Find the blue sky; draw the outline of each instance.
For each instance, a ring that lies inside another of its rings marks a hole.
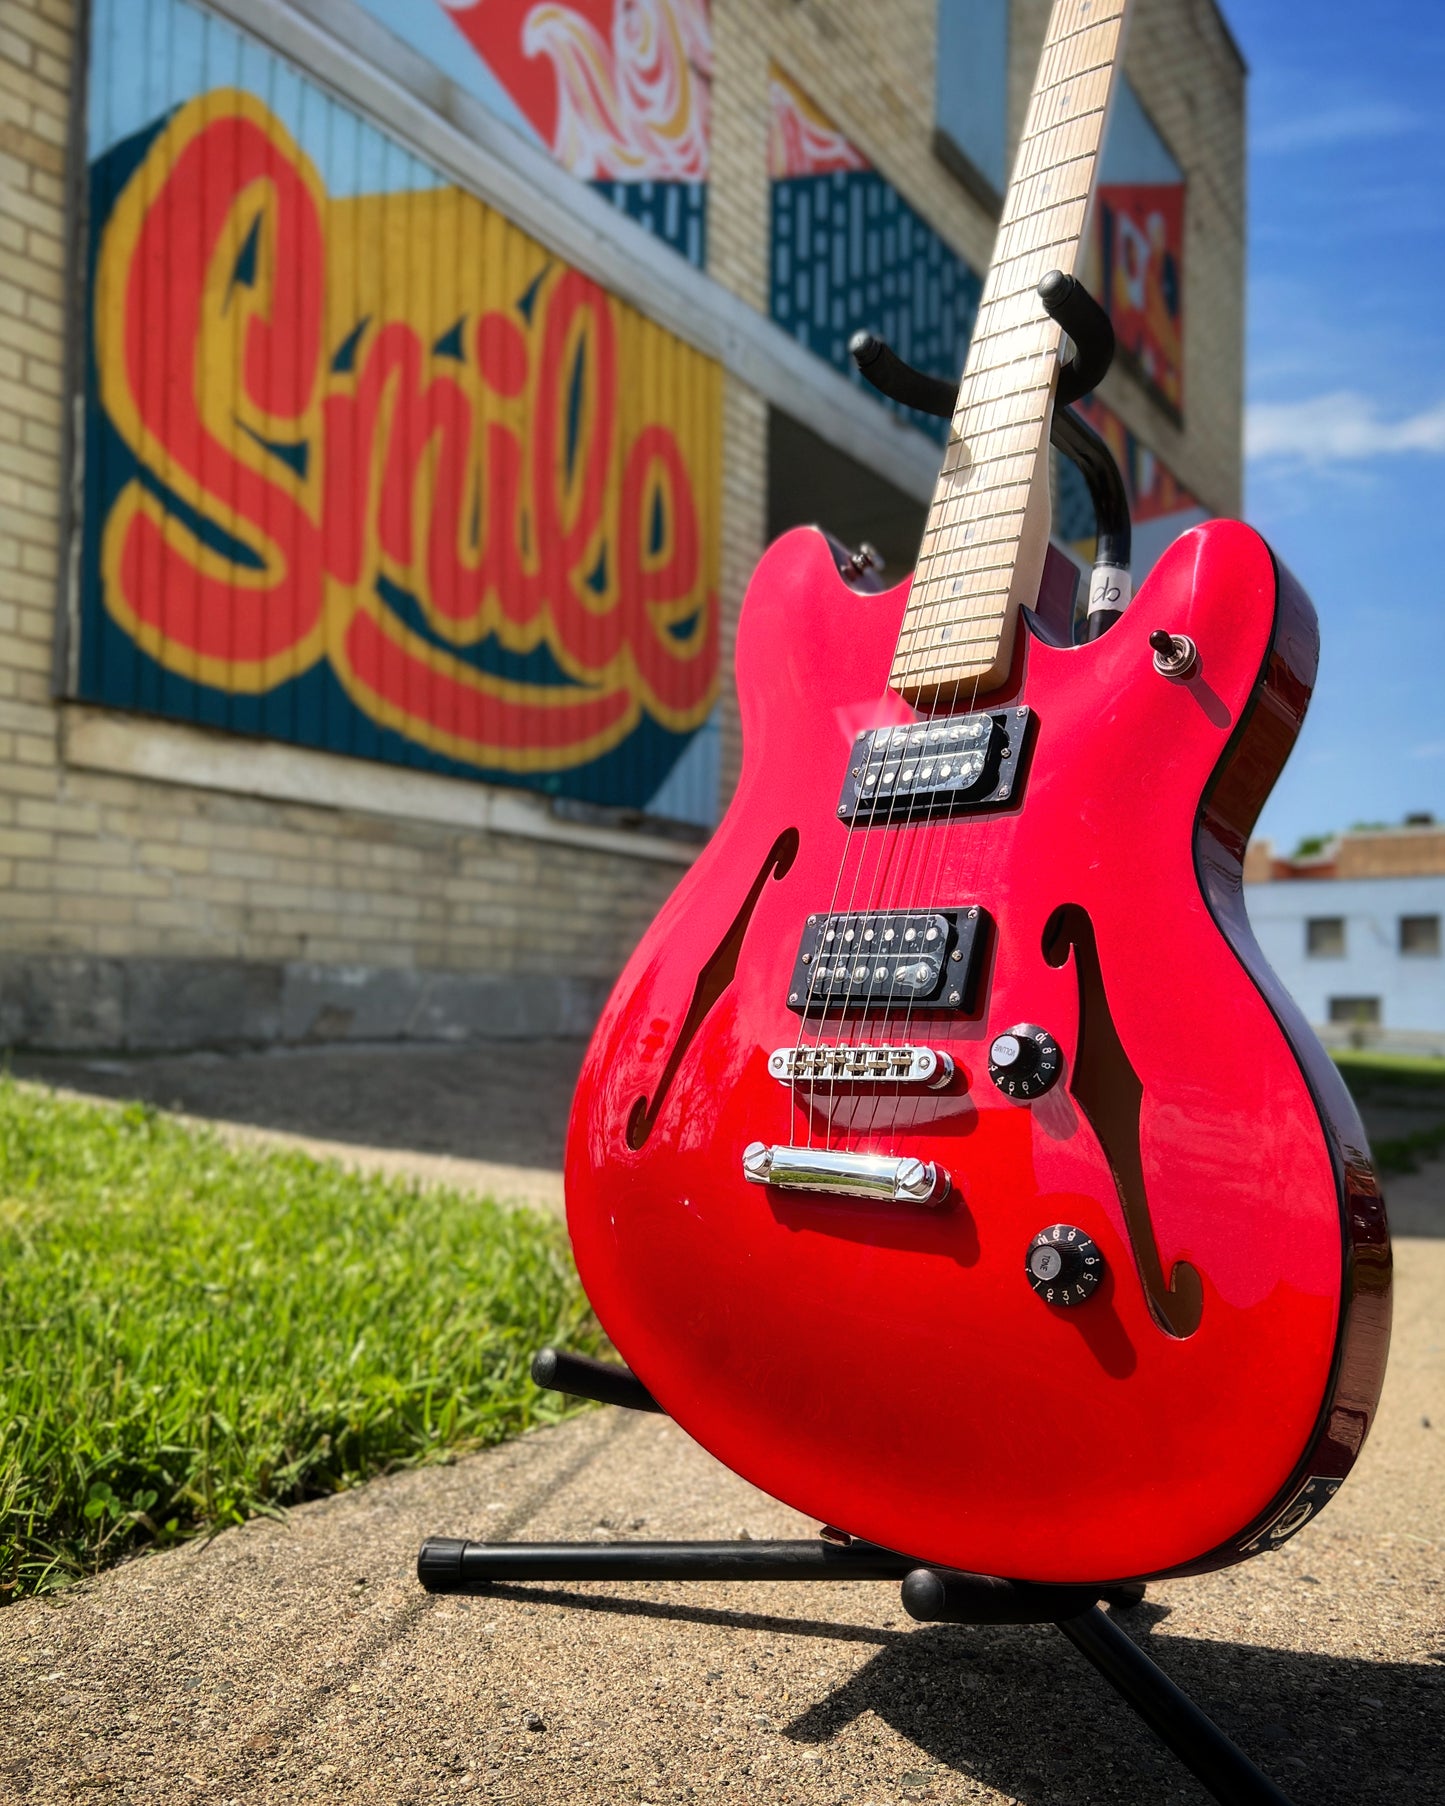
[[[1225,0],[1227,16],[1250,65],[1249,299],[1246,512],[1313,596],[1322,625],[1320,678],[1300,742],[1261,820],[1260,829],[1287,851],[1304,835],[1428,809],[1445,820],[1445,135],[1445,8],[1436,0],[1381,0],[1365,10],[1350,0]]]

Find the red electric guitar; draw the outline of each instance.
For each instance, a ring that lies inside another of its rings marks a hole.
[[[569,1223],[581,1276],[606,1331],[660,1406],[729,1467],[801,1511],[919,1560],[1030,1581],[1079,1582],[1202,1571],[1276,1545],[1329,1498],[1355,1459],[1375,1411],[1388,1343],[1390,1260],[1380,1189],[1346,1090],[1253,942],[1241,901],[1242,858],[1249,832],[1296,736],[1316,674],[1317,630],[1311,603],[1253,530],[1218,520],[1183,535],[1110,630],[1088,644],[1053,644],[1035,614],[1047,540],[1047,447],[1061,336],[1037,298],[1040,278],[1077,261],[1126,0],[1057,0],[912,585],[873,595],[845,582],[823,534],[799,529],[769,549],[746,595],[735,652],[746,758],[728,815],[628,964],[601,1019],[579,1082],[567,1156]]]

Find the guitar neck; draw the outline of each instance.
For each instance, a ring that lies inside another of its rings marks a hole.
[[[1033,602],[1041,578],[1049,525],[1047,445],[1062,331],[1044,312],[1036,290],[1049,270],[1076,271],[1129,0],[1056,0],[1005,204],[891,673],[891,687],[924,707],[963,688],[975,694],[999,685],[1008,672],[1019,607]]]

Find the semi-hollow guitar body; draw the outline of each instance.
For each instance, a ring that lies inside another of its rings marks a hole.
[[[777,542],[757,569],[740,621],[736,660],[744,736],[743,777],[723,823],[628,963],[599,1024],[575,1096],[566,1172],[570,1232],[584,1285],[618,1351],[669,1414],[729,1467],[799,1510],[919,1560],[1034,1581],[1101,1581],[1218,1567],[1274,1545],[1312,1515],[1351,1466],[1371,1422],[1388,1347],[1390,1268],[1383,1205],[1362,1132],[1343,1085],[1252,941],[1240,895],[1244,842],[1297,734],[1314,678],[1318,638],[1311,604],[1250,528],[1220,521],[1190,531],[1166,554],[1119,623],[1095,643],[1062,648],[1021,630],[1005,686],[924,717],[887,688],[909,586],[867,596],[843,583],[823,535],[802,529]],[[972,708],[1014,723],[991,799],[960,814],[845,820],[839,806],[871,729],[960,716]],[[951,1002],[800,1012],[803,937],[884,918],[899,926],[943,913],[958,930],[960,990]],[[941,1197],[877,1199],[769,1182],[754,1147],[932,1163]],[[786,1081],[777,1070],[793,1050],[862,1045],[931,1054],[931,1082]],[[1050,1295],[1048,1261],[1028,1267],[1037,1236],[1058,1226],[1092,1249],[1087,1284]],[[996,1038],[1025,1025],[1045,1031],[1044,1090],[990,1074]],[[1182,677],[1160,672],[1148,636],[1160,630],[1192,640],[1198,659]]]

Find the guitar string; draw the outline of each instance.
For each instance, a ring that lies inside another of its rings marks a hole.
[[[909,915],[922,916],[928,908],[929,884],[936,888],[948,871],[957,873],[958,907],[982,910],[981,889],[988,849],[997,832],[991,823],[965,816],[930,827],[926,817],[912,831],[898,883],[890,885],[905,921]],[[865,1135],[872,1139],[885,1097],[895,1106],[895,1127],[915,1128],[932,1100],[916,1090],[912,1096],[913,1110],[904,1112],[905,1088],[901,1081],[890,1091],[881,1086],[874,1098]],[[959,716],[959,701],[965,679],[955,679],[946,709],[927,718],[937,720],[973,718],[977,710],[983,673],[979,670],[974,677],[966,710]],[[1038,481],[1048,481],[1048,422],[1053,406],[1052,396],[1045,398],[1029,492],[1032,498]],[[1046,343],[1025,360],[1030,367],[1050,357],[1055,372],[1063,334],[1056,337],[1045,327]],[[907,994],[899,1043],[911,1045],[915,1012],[921,1007],[916,990]],[[1022,735],[1012,734],[1013,761],[1005,770],[1000,759],[1000,777],[1006,776],[1015,798]],[[1015,609],[1009,654],[1010,671],[1016,655],[1019,634],[1028,631]],[[1028,370],[1020,370],[1021,386],[1012,392],[1012,398],[1029,393]],[[950,982],[945,962],[940,985],[940,1002]],[[1019,542],[1024,538],[1027,506],[1019,526]],[[981,934],[981,915],[975,918],[974,936]],[[970,960],[960,972],[960,983],[966,981]],[[915,771],[923,765],[927,751],[919,753]],[[1016,697],[1003,706],[1013,713]],[[891,861],[884,883],[892,878]],[[953,549],[962,550],[967,536]],[[941,950],[948,960],[947,940]],[[1037,322],[1045,326],[1046,313]],[[1022,547],[1016,542],[1015,559]],[[1006,676],[999,688],[1007,688]]]
[[[892,786],[885,821],[876,825],[877,851],[862,910],[856,909],[856,896],[868,855],[866,843],[856,871],[854,890],[845,919],[858,915],[864,924],[870,915],[884,913],[884,899],[893,892],[896,907],[888,913],[900,913],[899,935],[907,937],[910,908],[902,904],[899,894],[905,887],[914,852],[921,852],[926,863],[929,834],[926,826],[912,820],[901,772],[911,763],[908,738],[916,725],[947,718],[955,712],[962,679],[955,679],[953,693],[946,711],[913,709],[914,719],[896,725],[890,733],[904,735],[898,755],[899,780]],[[867,1045],[869,1029],[875,1026],[880,1045],[893,1047],[896,1037],[890,1034],[890,1024],[899,1009],[898,972],[905,962],[902,940],[890,966],[885,962],[887,988],[879,998],[869,982],[878,969],[868,957],[862,960],[863,1001],[856,1020],[856,1032],[850,1035],[846,1014],[841,1025],[844,1056]],[[911,640],[898,681],[893,683],[891,664],[889,689],[905,693],[925,669],[932,654],[921,634]],[[876,1129],[878,1108],[890,1091],[886,1080],[879,1080],[874,1094],[865,1138],[870,1139]],[[829,1080],[828,1146],[837,1112],[837,1078]],[[880,789],[891,745],[898,744],[891,737],[877,763]],[[907,1045],[913,997],[906,998],[905,1028],[900,1045]],[[904,864],[898,882],[894,882],[895,866],[901,847]],[[953,429],[944,456],[945,463],[957,435]],[[905,1086],[901,1080],[895,1087],[894,1097],[902,1098]],[[975,674],[973,695],[976,699],[981,672]],[[868,1107],[865,1099],[859,1099],[858,1117]],[[909,619],[906,606],[899,639]],[[857,1139],[856,1116],[851,1126]],[[922,760],[914,761],[915,772]]]
[[[955,678],[946,708],[939,710],[935,704],[928,712],[917,710],[913,721],[903,723],[893,730],[905,736],[898,753],[899,780],[893,784],[883,824],[863,815],[877,837],[872,876],[865,889],[866,900],[860,911],[857,904],[858,892],[868,860],[869,845],[864,841],[854,875],[854,884],[846,910],[829,912],[837,937],[845,953],[843,991],[847,991],[858,970],[853,964],[854,954],[846,953],[848,924],[858,917],[860,937],[867,932],[867,916],[883,912],[884,900],[891,892],[900,921],[897,932],[905,938],[909,931],[908,916],[921,913],[921,903],[928,874],[930,847],[936,847],[935,868],[945,869],[949,846],[969,831],[966,823],[930,823],[912,821],[906,785],[901,781],[903,772],[911,763],[915,771],[925,762],[926,752],[912,758],[906,737],[916,725],[949,720],[957,715],[960,695],[967,678]],[[869,982],[874,961],[866,956],[866,941],[854,951],[861,956],[863,1001],[854,1023],[843,1013],[836,1042],[844,1057],[835,1063],[827,1085],[825,1145],[830,1147],[838,1110],[838,1096],[840,1064],[846,1066],[847,1055],[866,1046],[869,1029],[876,1027],[881,1045],[908,1045],[917,999],[916,990],[898,997],[898,972],[905,963],[902,940],[888,973],[887,989],[880,998]],[[893,683],[891,669],[888,690],[907,691],[912,679],[922,674],[933,654],[925,634],[913,634],[898,683]],[[876,1130],[879,1109],[886,1098],[897,1103],[905,1097],[905,1082],[897,1081],[892,1087],[880,1080],[873,1095],[865,1138],[871,1139]],[[890,741],[884,745],[882,758],[869,757],[860,769],[859,783],[875,765],[881,774],[888,761]],[[983,670],[974,673],[966,714],[973,714],[978,699]],[[901,1036],[889,1034],[890,1019],[895,1019],[901,1002],[905,1013]],[[967,889],[976,889],[981,873],[970,873]],[[910,876],[914,876],[914,897],[906,898]],[[984,836],[975,835],[981,861]],[[835,954],[832,970],[836,973],[839,965]],[[902,870],[896,870],[901,848]],[[908,628],[906,608],[902,629]],[[857,1116],[852,1122],[856,1141]],[[946,964],[942,978],[947,981]]]
[[[794,1047],[794,1068],[790,1076],[790,1120],[796,1122],[798,1084],[797,1071],[798,1057],[808,1029],[815,995],[819,1002],[819,1044],[825,1044],[822,1033],[829,1010],[828,986],[837,980],[821,980],[820,975],[828,967],[823,952],[828,947],[827,935],[831,928],[835,942],[846,948],[846,923],[855,915],[858,889],[867,860],[868,848],[866,840],[860,844],[847,910],[840,912],[837,905],[850,854],[854,848],[854,830],[864,821],[879,833],[880,849],[874,865],[874,878],[869,888],[874,899],[864,912],[880,907],[878,900],[889,884],[899,843],[905,843],[905,863],[901,884],[906,885],[908,871],[913,863],[912,855],[921,849],[920,886],[926,873],[928,844],[932,838],[925,825],[897,824],[902,786],[895,786],[886,819],[880,831],[866,814],[866,808],[855,808],[850,821],[828,910],[821,919],[818,943]],[[871,990],[867,986],[868,959],[863,961],[865,991],[858,1017],[856,1040],[850,1038],[846,997],[853,974],[851,958],[845,958],[838,1035],[832,1045],[846,1054],[864,1044],[870,1015],[874,1013]],[[925,636],[915,635],[905,658],[905,668],[898,685],[893,685],[891,669],[881,700],[885,702],[891,690],[903,688],[929,656],[920,643]],[[823,1107],[825,1145],[831,1147],[837,1107],[838,1071],[843,1062],[834,1059],[826,1088],[827,1098]],[[945,869],[950,840],[956,843],[974,827],[973,823],[961,822],[946,825],[937,837],[938,852],[934,863],[940,871]],[[893,967],[886,999],[876,1008],[886,1028],[887,1017],[896,1012],[897,965]],[[922,719],[947,719],[956,713],[963,680],[955,679],[948,709],[941,717],[936,710]],[[917,995],[912,992],[906,1000],[904,1038],[906,1046]],[[808,1146],[812,1148],[816,1127],[817,1109],[807,1108]],[[874,743],[865,741],[868,751],[860,770],[859,784],[874,762]],[[977,672],[974,679],[967,713],[974,713],[983,672]],[[886,1087],[880,1081],[870,1122],[870,1134]],[[973,836],[981,865],[987,836],[975,832]],[[900,773],[908,755],[906,737],[899,755]],[[1022,629],[1015,610],[1014,639]],[[970,877],[970,889],[976,889],[980,873]],[[887,758],[886,745],[883,759],[876,761],[880,771]],[[836,974],[839,965],[835,953],[832,970]],[[896,1094],[901,1097],[904,1090],[900,1082]],[[905,735],[913,723],[903,723]],[[1044,55],[1052,47],[1046,40]],[[1097,159],[1097,142],[1091,154]],[[906,608],[902,627],[907,628]],[[806,1087],[815,1096],[817,1087]],[[1033,481],[1038,481],[1037,467]]]
[[[939,831],[930,833],[926,821],[913,829],[898,892],[907,890],[907,875],[914,862],[912,855],[919,846],[923,849],[913,896],[903,906],[905,921],[908,914],[921,914],[925,906],[926,882],[938,883],[954,862],[960,873],[968,871],[960,901],[961,906],[982,909],[978,896],[989,845],[996,832],[989,823],[965,817],[939,825]],[[1049,477],[1049,442],[1048,424],[1055,404],[1052,391],[1044,400],[1028,495],[1031,500],[1039,480],[1047,482]],[[1045,325],[1048,315],[1035,316],[1039,324],[1045,326],[1045,342],[1026,358],[1027,365],[1034,368],[1045,359],[1050,360],[1049,388],[1055,388],[1063,337],[1062,330]],[[1013,761],[1007,769],[1011,796],[1017,800],[1017,774],[1021,767],[1022,734],[1013,735]],[[915,991],[907,997],[901,1041],[904,1046],[910,1043],[917,995]],[[941,717],[935,712],[931,719],[948,719],[956,716],[963,681],[956,678],[947,709]],[[1015,609],[1010,648],[1010,669],[1017,653],[1018,635],[1028,630]],[[975,674],[966,714],[972,717],[977,707],[983,672]],[[884,1088],[880,1087],[870,1114],[867,1135],[870,1140],[875,1131],[879,1109],[883,1101]],[[1095,165],[1089,174],[1092,189],[1102,133],[1097,131],[1088,153]],[[921,1094],[915,1092],[911,1126],[915,1127],[926,1101]],[[1083,223],[1074,238],[1072,261],[1076,263],[1085,228]],[[1032,370],[1020,370],[1023,386],[1013,391],[1013,395],[1026,394],[1032,385],[1026,379]],[[971,869],[968,856],[956,857],[960,847],[973,849],[976,856]],[[1023,539],[1028,518],[1027,500],[1025,510],[1020,520],[1019,541]],[[1119,41],[1116,35],[1111,51],[1111,63],[1117,68]],[[905,1095],[902,1083],[894,1088],[893,1103],[899,1104]],[[1020,146],[1017,159],[1021,165],[1028,148],[1027,138]],[[941,989],[946,992],[949,977],[945,966]],[[980,404],[984,409],[1000,398],[995,397]],[[1050,21],[1050,37],[1056,19],[1061,7]],[[1012,710],[1018,701],[1016,695],[1007,706]],[[935,849],[932,861],[927,854],[931,844]],[[1044,52],[1045,57],[1052,46],[1046,41]],[[925,755],[920,753],[918,763],[921,767]],[[1006,688],[1008,680],[1006,676],[1000,688]],[[1015,544],[1015,559],[1021,549]],[[960,979],[967,976],[966,965]],[[967,542],[959,541],[957,550]],[[921,640],[928,636],[921,634],[916,637]],[[982,931],[977,925],[974,934]]]
[[[873,872],[865,889],[866,902],[858,908],[858,893],[868,861],[870,842],[865,838],[860,845],[849,901],[844,912],[833,911],[837,936],[846,949],[846,923],[859,918],[860,954],[866,946],[867,916],[882,912],[882,900],[889,886],[895,855],[901,843],[907,852],[925,836],[901,813],[905,787],[896,781],[892,787],[886,816],[881,824],[868,814],[861,788],[871,769],[877,769],[880,790],[894,735],[905,735],[899,754],[899,774],[907,762],[907,736],[916,721],[904,721],[890,726],[888,742],[867,742],[868,753],[859,768],[860,805],[850,822],[850,829],[861,820],[875,834]],[[843,1058],[835,1060],[826,1088],[825,1119],[825,1146],[831,1149],[838,1110],[839,1085],[848,1083],[837,1076],[840,1065],[845,1065],[849,1056],[867,1044],[871,1018],[877,1017],[880,1045],[891,1045],[887,1030],[888,1020],[897,1010],[897,972],[902,960],[901,948],[894,965],[884,967],[888,973],[887,990],[876,1004],[869,979],[876,967],[870,958],[861,958],[863,998],[854,1023],[850,1024],[846,1006],[841,1011],[835,1046]],[[893,677],[893,665],[897,657],[897,641],[883,696],[905,692],[925,667],[931,653],[918,635],[911,641],[897,683]],[[851,955],[844,962],[843,998],[856,974]],[[900,642],[908,617],[906,603],[899,633]],[[953,431],[943,457],[946,462],[953,439]],[[880,1094],[886,1089],[885,1081],[879,1081]],[[876,1106],[869,1126],[876,1122]],[[839,966],[835,958],[833,968],[835,975]]]
[[[983,911],[982,893],[991,844],[997,837],[996,814],[978,818],[970,813],[939,823],[932,836],[920,827],[919,838],[925,845],[913,894],[905,906],[910,913],[921,915],[929,908],[928,897],[933,894],[939,906],[957,906],[962,913],[960,928],[964,932],[969,907]],[[1017,655],[1019,635],[1028,630],[1016,609],[1009,644],[1009,667],[997,689],[1007,689]],[[963,718],[974,718],[979,705],[983,672],[975,672]],[[915,993],[908,998],[901,1038],[906,1045],[911,1041],[915,1011],[920,1007]],[[915,1092],[907,1128],[916,1128],[932,1099]],[[957,717],[960,697],[965,680],[955,678],[946,717]],[[944,938],[944,967],[939,1003],[945,1000],[950,981],[948,974],[949,952]],[[999,759],[1000,777],[1007,770],[1011,797],[1017,794],[1012,774],[1018,759],[1016,750],[1014,761],[1006,765]],[[1046,460],[1041,473],[1037,462],[1030,488],[1048,476]],[[965,984],[972,959],[960,961],[960,986]],[[955,1021],[963,1025],[963,1005],[944,1027],[951,1030]],[[982,914],[974,920],[974,946],[981,931]],[[953,872],[953,887],[945,894],[944,879]],[[1017,698],[999,706],[1013,714]],[[1022,551],[1021,543],[1015,550],[1016,559]],[[933,843],[931,859],[927,842]]]
[[[850,856],[856,845],[859,854],[849,906],[851,910],[867,845],[860,832],[866,822],[862,811],[857,809],[850,816],[828,909],[818,917],[819,931],[794,1046],[794,1063],[790,1081],[789,1138],[796,1132],[799,1082],[797,1072],[805,1035],[809,1029],[815,996],[819,1002],[816,1045],[823,1046],[829,1006],[826,982],[819,984],[827,964],[824,957],[827,929],[839,920],[838,904]],[[803,1104],[807,1125],[806,1147],[813,1148],[819,1107],[811,1101]],[[825,1146],[830,1147],[834,1081],[830,1081],[828,1103],[822,1108],[825,1124]],[[880,712],[886,708],[891,688],[891,667],[877,702]],[[816,1098],[817,1087],[804,1084],[805,1097]],[[848,759],[853,758],[857,740],[849,744]],[[840,1020],[846,1020],[846,1012],[842,1012]]]
[[[867,750],[858,768],[858,804],[850,818],[838,877],[828,915],[823,918],[818,952],[814,964],[814,981],[824,965],[823,949],[827,946],[826,933],[831,923],[837,945],[847,931],[844,925],[857,911],[858,890],[868,861],[870,845],[865,829],[879,835],[875,873],[892,830],[897,794],[890,798],[888,818],[880,825],[868,815],[862,785],[875,766],[880,776],[894,729],[890,726],[890,742],[880,743],[870,738],[863,743]],[[860,1042],[850,1040],[847,995],[851,971],[845,969],[837,1029],[832,1046],[834,1053],[834,1070],[826,1082],[824,1100],[809,1116],[809,1148],[812,1144],[816,1114],[823,1115],[825,1148],[831,1148],[838,1101],[837,1055],[845,1058],[861,1041],[861,1030],[868,1016],[866,1007],[859,1012]],[[855,831],[857,835],[853,880],[846,906],[840,911],[837,906],[849,853],[855,849]],[[885,712],[890,696],[896,694],[891,661],[879,702],[879,712]],[[827,1013],[826,983],[820,1018],[820,1044]],[[835,954],[831,967],[835,974],[839,965]]]
[[[909,916],[923,915],[928,882],[936,882],[948,868],[960,845],[975,850],[974,870],[967,856],[955,859],[962,884],[961,904],[982,907],[975,903],[989,836],[967,817],[931,823],[926,816],[895,830],[894,817],[907,790],[901,775],[911,763],[916,774],[929,757],[925,748],[912,760],[906,740],[899,761],[899,777],[890,800],[886,856],[881,852],[875,870],[871,908],[881,908],[883,894],[891,893],[906,935]],[[967,678],[955,677],[946,706],[940,709],[936,697],[932,708],[921,714],[922,724],[972,717],[977,709],[984,669],[975,669],[966,709],[960,717],[959,702]],[[887,1031],[888,1017],[896,1017],[900,1001],[903,1007],[903,1026],[895,1037],[902,1046],[910,1045],[915,1013],[920,1004],[916,989],[898,999],[896,973],[879,1012],[883,1019],[884,1041],[891,1044]],[[954,532],[954,543],[949,549],[956,555],[964,550],[980,517],[973,512],[978,503],[969,497],[966,482],[963,495],[941,507],[959,506],[964,510],[963,519],[952,525],[965,528],[962,538]],[[876,1131],[879,1112],[885,1100],[897,1107],[906,1099],[905,1083],[901,1081],[890,1087],[880,1083],[869,1112],[866,1135],[870,1140]],[[931,656],[927,631],[917,631],[911,637],[903,681],[896,687],[905,688],[908,676],[919,674]],[[1037,352],[1021,362],[1027,366],[1019,371],[1020,387],[977,404],[981,412],[1030,392],[1027,365],[1034,365],[1050,347],[1042,345]],[[940,987],[946,992],[948,951],[946,943],[940,949],[944,962]],[[923,1098],[914,1093],[912,1115],[914,1125],[922,1112]],[[948,553],[929,552],[930,573],[935,557],[946,563]],[[902,870],[894,872],[900,843],[903,849]],[[865,1005],[859,1037],[861,1042],[869,1011]],[[1015,610],[1014,639],[1022,629]],[[1018,538],[1023,538],[1025,516],[1020,522]],[[958,433],[950,434],[950,453]],[[955,580],[966,581],[963,573],[955,573]],[[961,383],[970,375],[966,364]],[[941,523],[937,536],[946,537]],[[979,432],[1001,429],[983,426]],[[1019,545],[1015,543],[1014,558],[1018,557]],[[1038,481],[1037,464],[1032,481]],[[1014,427],[1011,419],[1003,430]],[[1010,668],[1014,659],[1010,646]],[[937,607],[932,601],[924,607]]]

